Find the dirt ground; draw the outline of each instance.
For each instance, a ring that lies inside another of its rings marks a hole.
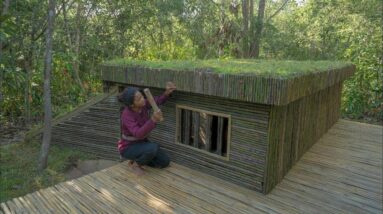
[[[104,169],[112,166],[120,162],[115,161],[107,160],[100,159],[96,159],[98,160],[92,160],[78,161],[75,167],[73,167],[66,172],[65,175],[67,179],[74,179],[90,173]]]
[[[4,145],[8,144],[15,143],[23,141],[26,133],[26,129],[11,127],[0,127],[0,145]]]
[[[66,179],[74,179],[93,172],[107,168],[114,165],[118,163],[118,161],[105,160],[101,159],[95,160],[86,160],[82,161],[80,160],[72,167],[65,173]],[[9,144],[18,143],[24,141],[25,135],[27,131],[25,128],[16,127],[8,126],[0,126],[0,145],[5,145]]]

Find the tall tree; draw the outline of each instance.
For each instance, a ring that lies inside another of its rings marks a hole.
[[[10,2],[10,0],[5,0],[3,3],[3,8],[1,12],[1,16],[4,17],[8,14],[8,10]],[[3,44],[1,39],[0,41],[0,59],[2,55]],[[2,20],[0,23],[0,27],[2,24]]]
[[[48,23],[46,35],[46,47],[44,65],[44,128],[43,139],[38,169],[41,171],[47,167],[47,163],[50,144],[51,138],[51,128],[52,130],[51,123],[52,118],[51,97],[51,92],[50,85],[52,65],[52,40],[54,27],[55,9],[55,0],[49,0],[48,11],[48,15],[47,17]]]
[[[248,51],[249,51],[248,56],[251,57],[252,55],[254,45],[255,41],[254,38],[255,30],[255,24],[256,22],[254,14],[254,0],[250,0],[249,16],[250,18],[249,24],[250,24],[249,42],[249,46]]]
[[[35,19],[36,15],[36,11],[39,5],[35,3],[32,10],[32,16],[30,22],[31,27],[30,31],[28,30],[29,41],[30,41],[29,47],[25,48],[25,54],[24,67],[26,74],[25,89],[24,96],[25,108],[24,117],[25,121],[25,125],[29,128],[31,121],[31,110],[30,106],[31,101],[30,96],[31,98],[31,86],[32,72],[34,64],[34,57],[36,42],[37,39],[35,39],[37,31],[37,27],[36,24],[37,20]]]
[[[243,57],[246,58],[248,57],[249,47],[248,43],[249,43],[249,5],[249,0],[242,0],[242,7],[243,25],[243,33],[242,37],[243,41],[243,48],[242,46]]]
[[[84,90],[84,88],[82,82],[80,78],[79,72],[80,64],[80,49],[81,35],[82,15],[84,12],[84,6],[82,2],[80,0],[77,4],[76,23],[76,28],[74,50],[75,54],[74,67],[75,78],[82,90],[83,92]]]
[[[3,17],[7,15],[10,2],[10,0],[5,0],[3,3],[3,8],[1,12],[1,16]],[[2,51],[3,47],[3,43],[1,38],[0,40],[0,60],[2,59],[3,49]],[[1,69],[0,74],[0,89],[2,88],[3,76],[3,72]],[[3,95],[1,91],[0,93],[0,101],[2,101],[3,97]],[[2,27],[2,22],[0,22],[0,27]]]
[[[259,57],[260,45],[263,27],[264,21],[265,1],[266,0],[261,0],[259,1],[258,12],[257,21],[256,21],[254,38],[254,42],[252,42],[252,44],[250,48],[250,55],[251,57],[258,58]]]

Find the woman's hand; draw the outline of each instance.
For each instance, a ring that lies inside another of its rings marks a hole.
[[[172,82],[167,82],[166,84],[166,88],[165,95],[168,96],[175,90],[176,90],[176,85]]]
[[[157,123],[158,122],[162,121],[163,119],[163,115],[161,110],[156,111],[158,112],[153,112],[153,114],[151,118],[153,121]]]

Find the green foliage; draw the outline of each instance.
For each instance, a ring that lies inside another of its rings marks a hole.
[[[16,118],[22,115],[24,98],[22,92],[24,87],[23,85],[25,81],[25,76],[23,72],[18,68],[14,69],[15,70],[5,69],[3,71],[3,76],[2,93],[3,93],[2,97],[2,101],[0,104],[1,116],[10,116],[10,118]]]
[[[265,31],[263,49],[264,57],[269,58],[329,60],[348,60],[357,66],[357,70],[355,74],[352,78],[345,82],[344,87],[342,101],[342,111],[344,116],[354,118],[372,117],[376,120],[383,120],[383,104],[382,49],[383,49],[381,39],[383,34],[381,26],[382,14],[382,2],[378,0],[365,1],[340,0],[336,1],[328,0],[317,1],[311,0],[300,6],[294,2],[290,2],[289,7],[282,13],[269,23]]]
[[[213,69],[218,62],[225,68],[221,72],[233,72],[236,66],[247,71],[247,66],[227,63],[224,59],[234,59],[243,56],[244,33],[241,1],[168,0],[145,1],[133,0],[107,1],[93,0],[91,1],[58,1],[58,14],[55,21],[54,42],[54,67],[52,79],[52,98],[54,113],[61,113],[86,100],[90,96],[101,91],[101,83],[98,79],[97,65],[101,62],[117,58],[157,61],[178,60],[217,59],[221,61],[211,61],[206,66]],[[378,0],[328,0],[288,1],[287,5],[276,15],[270,18],[286,0],[266,1],[264,30],[261,39],[261,58],[277,60],[300,60],[315,61],[319,60],[340,61],[349,61],[357,66],[356,75],[345,83],[342,101],[342,110],[345,116],[355,118],[367,116],[382,120],[382,45],[381,38],[382,2]],[[0,16],[0,40],[3,45],[0,68],[1,73],[0,122],[22,119],[27,109],[29,100],[32,116],[36,121],[42,118],[42,99],[44,43],[44,31],[46,24],[46,3],[34,0],[10,1],[8,15]],[[288,65],[280,73],[290,74],[297,69]],[[254,1],[254,16],[248,19],[255,20],[257,16],[258,1]],[[32,63],[30,82],[27,74],[28,62]],[[25,88],[31,86],[31,96],[26,98]]]
[[[100,92],[102,87],[101,81],[95,75],[91,75],[83,77],[83,83],[87,93],[83,93],[80,87],[74,79],[73,69],[72,64],[65,59],[65,56],[55,55],[53,64],[52,79],[51,83],[52,93],[52,107],[54,116],[70,110],[75,106],[85,102],[89,97]],[[23,116],[25,99],[24,97],[26,74],[17,66],[15,70],[7,70],[4,73],[4,82],[2,86],[3,96],[3,102],[0,103],[1,113],[1,117],[14,119],[19,118]],[[32,119],[39,121],[43,114],[43,70],[37,70],[32,74],[31,85],[31,94],[29,98],[31,105]]]
[[[41,121],[43,114],[43,79],[44,35],[46,20],[45,21],[46,5],[36,1],[35,0],[18,2],[10,1],[9,14],[1,19],[0,37],[3,46],[2,55],[0,61],[0,125],[4,125],[8,123],[23,123],[28,101],[33,122],[37,122]],[[51,85],[52,89],[53,114],[56,115],[69,110],[75,106],[85,101],[91,96],[100,92],[102,87],[97,74],[94,70],[96,62],[94,55],[90,58],[84,57],[90,67],[83,67],[80,72],[80,76],[85,87],[85,91],[81,90],[80,85],[73,79],[73,63],[81,60],[74,55],[72,50],[68,51],[65,47],[65,40],[67,33],[63,36],[55,34],[55,51]],[[29,96],[26,96],[26,90],[28,86],[31,88]],[[28,66],[30,70],[30,81],[28,78]]]
[[[126,59],[115,59],[104,63],[108,65],[120,65],[141,66],[149,68],[180,70],[211,69],[211,71],[219,73],[242,74],[248,73],[276,77],[294,77],[309,73],[313,73],[350,66],[352,64],[345,62],[323,61],[304,61],[282,60],[267,60],[245,59],[230,59],[232,60],[225,59],[219,60],[215,59],[207,60],[181,60],[163,61],[159,60],[155,61],[149,61]]]
[[[342,99],[343,104],[342,109],[345,114],[352,118],[361,118],[364,114],[371,117],[383,119],[383,88],[382,59],[380,53],[382,47],[378,45],[381,41],[381,36],[377,36],[379,31],[381,32],[380,27],[375,26],[376,29],[370,28],[372,35],[364,34],[360,36],[360,40],[355,41],[346,51],[346,57],[350,58],[354,61],[358,68],[356,74],[349,80],[345,82],[344,89],[344,95]],[[372,32],[375,30],[378,32]]]
[[[64,172],[70,168],[78,160],[91,159],[95,157],[82,153],[77,150],[73,150],[66,147],[59,147],[55,145],[51,146],[47,169],[42,172],[44,173],[38,174],[37,165],[40,149],[40,143],[33,141],[31,142],[25,142],[16,144],[2,145],[0,147],[0,172],[1,170],[0,179],[0,202],[3,202],[12,198],[21,196],[34,191],[56,184],[65,180]]]

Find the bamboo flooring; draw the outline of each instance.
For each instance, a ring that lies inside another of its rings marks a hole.
[[[126,162],[121,163],[100,171],[16,198],[0,204],[0,213],[250,213],[382,213],[382,146],[383,130],[382,126],[371,125],[343,120],[339,120],[293,167],[279,184],[269,194],[264,195],[206,174],[172,163],[167,169],[158,169],[146,168],[146,174],[140,178],[132,174]]]

